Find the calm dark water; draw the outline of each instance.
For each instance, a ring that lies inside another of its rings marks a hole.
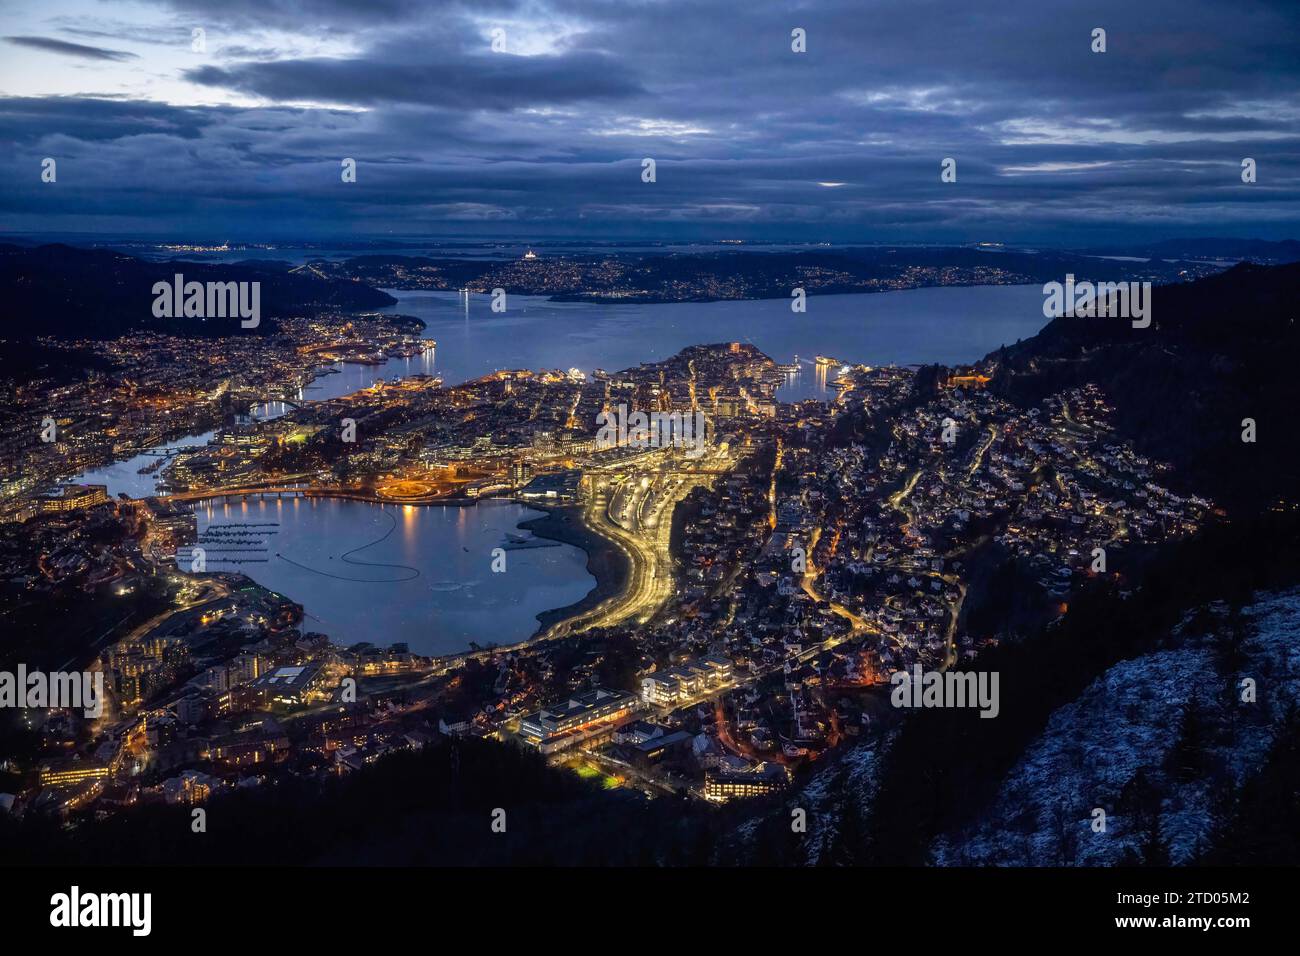
[[[485,501],[472,506],[432,507],[399,506],[324,499],[207,502],[198,512],[200,537],[212,526],[246,525],[250,537],[221,539],[223,544],[204,543],[208,570],[241,571],[265,586],[302,604],[308,616],[302,628],[326,633],[339,644],[407,642],[414,653],[437,655],[464,651],[470,642],[507,644],[526,639],[537,629],[537,613],[577,602],[595,585],[582,550],[566,545],[506,550],[504,572],[492,571],[492,550],[507,543],[506,534],[525,535],[516,525],[541,513],[507,501]],[[222,563],[226,559],[267,558],[266,563]],[[265,552],[225,550],[221,548],[265,548]]]
[[[509,296],[505,313],[491,312],[491,296],[387,290],[400,301],[384,311],[417,316],[427,324],[423,336],[437,342],[437,349],[413,358],[393,359],[382,365],[338,364],[297,395],[304,400],[335,398],[386,380],[418,373],[441,375],[449,386],[501,369],[578,369],[588,374],[597,368],[613,371],[667,358],[689,345],[735,341],[750,342],[783,365],[799,357],[803,373],[788,376],[777,397],[785,401],[834,398],[834,390],[816,375],[812,359],[819,354],[861,364],[968,364],[1003,345],[1034,335],[1044,324],[1041,285],[932,288],[898,292],[810,297],[804,314],[793,313],[787,300],[611,306],[552,302],[543,297]],[[283,403],[268,403],[253,410],[257,418],[278,417],[288,409]]]
[[[733,341],[750,342],[783,365],[801,358],[806,370],[788,382],[779,397],[785,400],[834,397],[814,374],[811,361],[817,353],[864,364],[970,363],[1000,346],[1034,335],[1044,324],[1041,286],[983,286],[810,297],[804,314],[793,313],[787,300],[606,306],[586,303],[555,303],[539,297],[509,296],[505,313],[492,313],[489,295],[470,295],[468,309],[459,293],[388,291],[400,300],[389,311],[417,316],[427,323],[426,337],[437,340],[436,352],[424,358],[394,360],[383,367],[357,367],[314,383],[330,394],[345,394],[374,380],[422,371],[439,373],[451,385],[503,368],[617,370],[667,358],[687,345]]]

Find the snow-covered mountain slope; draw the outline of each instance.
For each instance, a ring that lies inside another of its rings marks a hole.
[[[1261,767],[1284,711],[1300,697],[1300,588],[1284,592],[1261,594],[1235,618],[1224,605],[1213,605],[1191,615],[1171,634],[1167,648],[1112,666],[1074,702],[1057,710],[1002,784],[992,810],[971,831],[942,835],[932,846],[932,860],[939,865],[1105,865],[1166,859],[1175,864],[1190,862],[1210,841],[1219,801]],[[1246,700],[1245,679],[1254,680],[1254,701]],[[1105,830],[1095,826],[1097,808],[1105,812]]]

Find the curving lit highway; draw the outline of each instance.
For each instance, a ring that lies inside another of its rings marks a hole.
[[[702,472],[701,461],[688,460],[689,468],[657,455],[654,460],[630,464],[626,471],[598,478],[584,507],[583,518],[588,527],[617,546],[630,561],[626,588],[589,610],[552,626],[541,637],[554,638],[592,627],[607,627],[632,618],[641,623],[648,622],[673,594],[676,584],[670,547],[673,513],[678,503],[696,487],[711,482],[713,475]],[[727,470],[719,466],[735,464],[724,450],[715,450],[708,458],[717,471]]]

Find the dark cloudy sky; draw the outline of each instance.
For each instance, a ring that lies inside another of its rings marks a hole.
[[[0,0],[0,227],[9,232],[84,231],[230,239],[384,234],[796,239],[837,241],[976,240],[1064,244],[1194,236],[1300,238],[1300,2],[998,0],[994,2],[617,0]],[[341,158],[358,160],[358,182],[340,182]],[[42,158],[57,159],[57,184],[40,182]],[[942,158],[957,159],[957,183],[940,183]],[[1242,158],[1258,161],[1258,183],[1241,183]],[[1107,53],[1089,51],[1094,27],[1107,30]],[[641,182],[642,158],[657,160],[657,183]],[[795,27],[807,30],[807,54],[790,51]],[[191,50],[194,29],[205,31],[206,50]],[[504,31],[505,53],[490,49],[497,29]]]

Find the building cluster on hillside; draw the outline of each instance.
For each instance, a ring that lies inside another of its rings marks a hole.
[[[58,485],[71,477],[188,436],[204,436],[259,403],[297,397],[305,386],[333,362],[409,354],[425,346],[409,326],[382,315],[354,317],[328,314],[313,318],[280,318],[276,336],[245,335],[222,338],[220,348],[212,347],[213,340],[142,332],[107,340],[39,340],[39,347],[89,359],[95,366],[71,382],[57,377],[39,377],[18,383],[0,379],[0,394],[9,413],[0,427],[0,520],[23,520],[42,510],[41,497],[59,496]],[[225,441],[221,437],[203,453],[216,461],[195,463],[196,476],[238,466],[239,450],[262,449],[267,442]],[[172,463],[179,479],[186,475],[185,454]]]
[[[168,488],[206,489],[296,476],[318,489],[396,500],[511,493],[522,500],[570,506],[606,538],[643,544],[657,562],[634,613],[610,620],[597,605],[581,626],[530,644],[433,661],[382,641],[343,647],[302,627],[302,607],[242,576],[209,566],[178,574],[174,556],[241,530],[198,528],[192,508],[165,494],[132,501],[110,500],[101,487],[28,494],[38,513],[0,529],[0,562],[10,612],[76,595],[87,604],[87,621],[115,637],[93,653],[110,695],[109,710],[94,720],[55,710],[32,719],[42,758],[28,768],[20,809],[72,814],[147,801],[193,803],[282,774],[324,775],[354,771],[395,750],[420,747],[442,735],[513,740],[559,762],[591,761],[601,772],[651,793],[686,791],[714,802],[773,794],[844,741],[897,719],[883,700],[890,674],[900,669],[953,667],[997,639],[997,627],[970,627],[969,608],[1008,567],[1042,616],[1058,615],[1073,591],[1133,547],[1192,533],[1213,505],[1165,485],[1162,468],[1114,436],[1105,397],[1093,387],[1072,388],[1025,410],[994,396],[978,373],[931,382],[914,369],[818,364],[839,393],[833,402],[776,403],[776,364],[747,344],[688,348],[671,359],[613,373],[499,371],[451,389],[423,375],[295,409],[271,421],[222,420],[212,445],[179,454],[167,474]],[[249,352],[249,372],[236,380],[220,362],[202,374],[191,364],[172,388],[252,391],[258,373],[280,381],[304,354],[341,356],[374,343],[358,330],[290,321],[292,354]],[[703,415],[705,456],[651,444],[604,447],[597,437],[599,416],[615,410]],[[130,417],[109,444],[118,449],[142,439]],[[181,428],[199,427],[220,398],[209,394]],[[388,329],[381,348],[401,348],[404,332]],[[142,379],[133,395],[159,395],[160,383]],[[356,442],[338,440],[344,419],[356,426]]]

